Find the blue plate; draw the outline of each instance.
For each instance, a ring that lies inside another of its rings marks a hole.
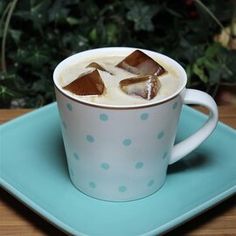
[[[236,160],[234,151],[236,146],[236,131],[220,123],[214,133],[197,149],[190,155],[173,165],[169,167],[166,183],[159,191],[152,195],[143,199],[131,202],[116,203],[97,200],[87,196],[75,189],[71,183],[68,174],[60,129],[58,111],[55,103],[49,105],[2,125],[0,129],[0,185],[40,215],[65,232],[75,235],[96,235],[111,236],[154,235],[166,232],[206,210],[236,192]],[[178,132],[177,140],[181,140],[200,127],[202,123],[206,120],[206,116],[190,108],[185,106],[182,113]]]

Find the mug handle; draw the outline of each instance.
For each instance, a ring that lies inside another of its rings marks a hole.
[[[179,160],[188,154],[196,148],[212,133],[216,126],[218,121],[218,111],[217,106],[214,100],[211,96],[204,92],[198,90],[190,89],[186,89],[184,94],[183,95],[183,103],[186,104],[195,104],[202,105],[209,109],[210,113],[209,112],[209,117],[205,124],[195,133],[193,134],[189,137],[174,146],[172,150],[171,156],[168,164],[172,164]]]

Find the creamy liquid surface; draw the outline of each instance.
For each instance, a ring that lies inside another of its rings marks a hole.
[[[82,74],[90,72],[96,68],[86,68],[90,63],[95,62],[102,66],[103,68],[112,73],[112,75],[104,71],[98,70],[101,77],[105,85],[106,89],[102,95],[93,95],[81,96],[74,94],[67,90],[63,89],[65,93],[74,98],[83,101],[103,105],[117,105],[117,106],[146,104],[150,103],[157,102],[170,96],[176,92],[180,88],[181,84],[180,80],[177,73],[168,65],[166,65],[156,60],[160,65],[164,67],[167,72],[159,76],[158,76],[161,86],[156,96],[152,100],[147,100],[139,96],[128,95],[120,89],[119,83],[121,80],[138,76],[115,66],[126,57],[117,57],[113,56],[111,57],[102,57],[89,59],[70,66],[64,69],[60,75],[59,84],[63,87],[67,85],[76,79]]]

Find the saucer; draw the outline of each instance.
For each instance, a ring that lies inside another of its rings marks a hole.
[[[169,166],[166,182],[160,190],[150,196],[137,201],[123,202],[110,202],[94,199],[82,193],[75,188],[70,181],[67,168],[59,121],[59,116],[56,103],[44,107],[1,125],[0,130],[0,183],[2,187],[52,224],[69,234],[78,235],[111,235],[115,236],[150,235],[162,234],[174,228],[206,210],[235,193],[236,189],[236,174],[235,147],[236,131],[220,122],[213,134],[193,152],[175,164]],[[184,139],[196,130],[203,124],[208,117],[184,105],[177,134],[177,141]]]

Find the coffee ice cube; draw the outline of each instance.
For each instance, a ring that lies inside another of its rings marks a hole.
[[[90,67],[101,70],[102,71],[106,71],[102,66],[95,62],[93,62],[86,66],[87,68]]]
[[[93,62],[86,66],[88,69],[89,67],[97,69],[103,71],[110,73],[112,76],[112,73],[108,71],[99,64],[95,62]]]
[[[149,75],[145,76],[142,76],[125,79],[121,81],[120,82],[120,86],[121,90],[125,92],[126,94],[131,95],[139,96],[145,99],[150,100],[154,98],[156,96],[158,91],[160,87],[160,83],[159,80],[156,75]]]
[[[159,64],[150,57],[141,51],[139,50],[135,50],[134,52],[129,55],[123,60],[118,64],[116,66],[123,69],[135,74],[140,75],[158,75],[158,76],[166,72],[166,70]]]
[[[69,84],[64,87],[63,88],[77,95],[85,96],[88,95],[99,95],[103,94],[104,90],[105,90],[105,86],[99,73],[97,69],[93,71],[86,74],[84,74],[80,76]]]

